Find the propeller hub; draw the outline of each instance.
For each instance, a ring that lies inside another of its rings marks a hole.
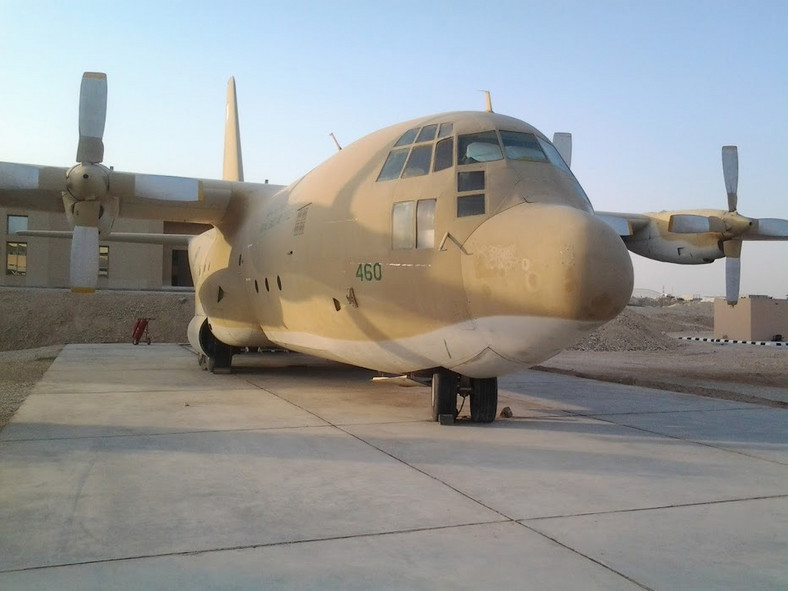
[[[67,190],[74,198],[80,201],[93,200],[102,200],[107,196],[109,188],[109,170],[100,164],[80,163],[70,169],[67,173]]]
[[[751,219],[741,215],[736,212],[730,212],[723,215],[723,220],[725,227],[724,233],[726,238],[735,237],[740,236],[749,230],[753,225],[754,221]]]

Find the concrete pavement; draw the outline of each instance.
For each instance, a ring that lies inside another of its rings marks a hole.
[[[783,410],[531,371],[501,379],[500,407],[510,405],[515,417],[484,426],[461,423],[449,428],[428,421],[429,389],[372,383],[370,372],[293,354],[237,357],[238,368],[231,376],[199,372],[194,355],[177,345],[68,345],[0,436],[0,589],[477,589],[481,588],[574,589],[772,589],[788,587],[788,414]]]

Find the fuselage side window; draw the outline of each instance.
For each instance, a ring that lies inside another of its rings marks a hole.
[[[453,162],[453,138],[449,137],[440,141],[436,144],[434,164],[433,172],[436,172],[451,167]]]
[[[395,147],[408,145],[412,144],[420,128],[414,128],[405,132],[395,144]]]
[[[434,248],[435,240],[435,219],[436,199],[427,199],[425,200],[419,200],[417,204],[417,218],[416,225],[417,229],[416,244],[416,248],[423,249]]]
[[[392,213],[392,249],[410,249],[414,247],[415,243],[415,232],[414,223],[415,201],[407,201],[394,203]]]
[[[402,178],[406,178],[425,175],[430,171],[430,166],[431,162],[433,145],[432,143],[424,145],[417,145],[412,148],[404,170],[402,174]]]
[[[390,152],[376,181],[382,181],[396,179],[398,178],[403,167],[408,154],[408,149],[404,148]]]
[[[500,131],[507,160],[513,160],[524,161],[547,162],[548,158],[543,151],[534,134],[517,132],[505,131]]]
[[[503,156],[496,131],[488,131],[479,133],[463,135],[458,136],[458,164],[468,164],[480,162],[489,162],[503,159]]]

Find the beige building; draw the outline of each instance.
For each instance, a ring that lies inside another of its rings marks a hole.
[[[776,299],[766,296],[751,295],[742,297],[736,306],[729,306],[723,298],[716,299],[714,305],[714,338],[719,339],[726,339],[754,341],[767,341],[778,340],[783,341],[788,339],[788,299]]]
[[[69,239],[15,236],[14,232],[26,230],[70,230],[64,214],[0,208],[0,252],[4,265],[4,271],[0,276],[0,286],[69,287],[70,243]],[[134,289],[157,290],[173,286],[192,286],[186,248],[145,244],[128,244],[117,242],[100,242],[98,289]],[[203,225],[122,219],[118,218],[114,227],[116,232],[179,233],[196,234],[209,227]]]

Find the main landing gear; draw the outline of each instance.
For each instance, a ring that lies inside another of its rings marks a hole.
[[[198,355],[198,362],[201,368],[212,373],[230,373],[232,358],[234,351],[233,347],[225,344],[213,338],[212,346],[206,348],[207,355],[201,354]]]
[[[432,400],[432,417],[434,421],[440,421],[440,415],[450,415],[457,416],[457,396],[470,397],[470,407],[471,421],[477,423],[490,423],[495,419],[497,408],[498,391],[497,378],[468,378],[448,370],[440,369],[433,373],[431,390]]]

